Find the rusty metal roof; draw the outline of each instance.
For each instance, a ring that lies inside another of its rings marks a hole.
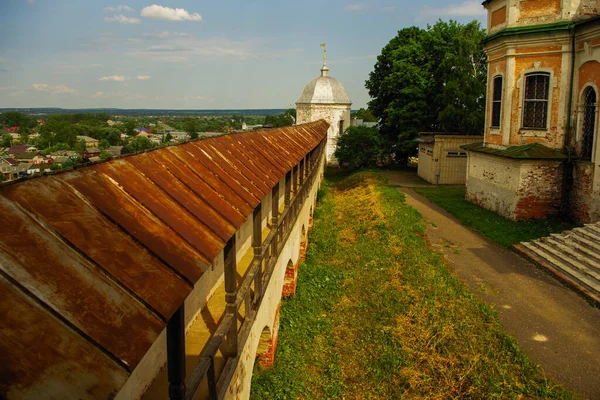
[[[205,270],[260,202],[293,166],[325,138],[329,125],[323,120],[299,126],[219,136],[137,154],[53,175],[45,176],[0,187],[0,394],[1,398],[15,399],[34,398],[110,398],[115,395],[164,328],[167,321],[189,294]]]

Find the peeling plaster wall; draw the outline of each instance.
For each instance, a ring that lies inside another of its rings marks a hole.
[[[560,211],[560,206],[563,168],[561,162],[542,160],[517,160],[471,152],[469,152],[468,166],[469,170],[467,181],[466,199],[512,220],[523,220],[533,218],[544,218],[549,215],[556,214]]]

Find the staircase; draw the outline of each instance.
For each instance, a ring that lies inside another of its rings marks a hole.
[[[531,242],[523,242],[513,246],[516,251],[551,272],[564,282],[594,301],[600,302],[600,223],[588,225],[558,234],[554,234]]]

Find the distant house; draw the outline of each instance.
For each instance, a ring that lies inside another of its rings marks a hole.
[[[424,132],[417,138],[418,148],[418,176],[433,184],[465,184],[466,180],[467,164],[467,152],[459,146],[481,141],[481,136],[475,136],[459,135],[455,133],[446,133]]]
[[[12,180],[18,178],[19,167],[20,163],[13,158],[5,157],[0,157],[0,172],[6,180]]]
[[[127,154],[129,154],[129,152],[125,146],[111,146],[105,149],[104,148],[104,152],[108,154],[112,157],[115,157]]]
[[[85,146],[88,147],[98,147],[99,143],[99,140],[88,136],[77,136],[77,141],[85,141]]]
[[[86,148],[84,151],[79,154],[82,159],[89,159],[93,157],[97,157],[100,156],[101,152],[99,148],[95,147],[89,147],[91,148]]]
[[[144,133],[144,132],[148,134],[152,131],[151,130],[147,128],[139,127],[140,128],[136,128],[135,131],[137,131],[139,133]]]
[[[15,154],[13,157],[21,163],[38,165],[45,164],[52,164],[52,159],[44,156],[38,152],[27,152],[23,153]]]
[[[9,128],[4,128],[4,131],[8,133],[16,133],[18,131],[19,127],[20,126],[13,126]]]
[[[13,156],[14,156],[18,154],[29,153],[37,153],[38,149],[34,146],[24,145],[18,145],[16,146],[12,146],[12,147],[8,149],[7,154]]]

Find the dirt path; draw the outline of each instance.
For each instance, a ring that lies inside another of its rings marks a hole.
[[[540,364],[548,376],[585,398],[600,399],[600,310],[592,307],[574,293],[564,287],[556,280],[515,254],[495,244],[464,226],[455,218],[409,188],[399,188],[406,196],[406,202],[420,212],[426,221],[426,234],[432,246],[443,253],[449,265],[470,288],[474,294],[497,310],[506,329],[517,341],[521,349],[527,353],[530,359]],[[405,173],[386,173],[392,184],[414,184],[414,177]]]

